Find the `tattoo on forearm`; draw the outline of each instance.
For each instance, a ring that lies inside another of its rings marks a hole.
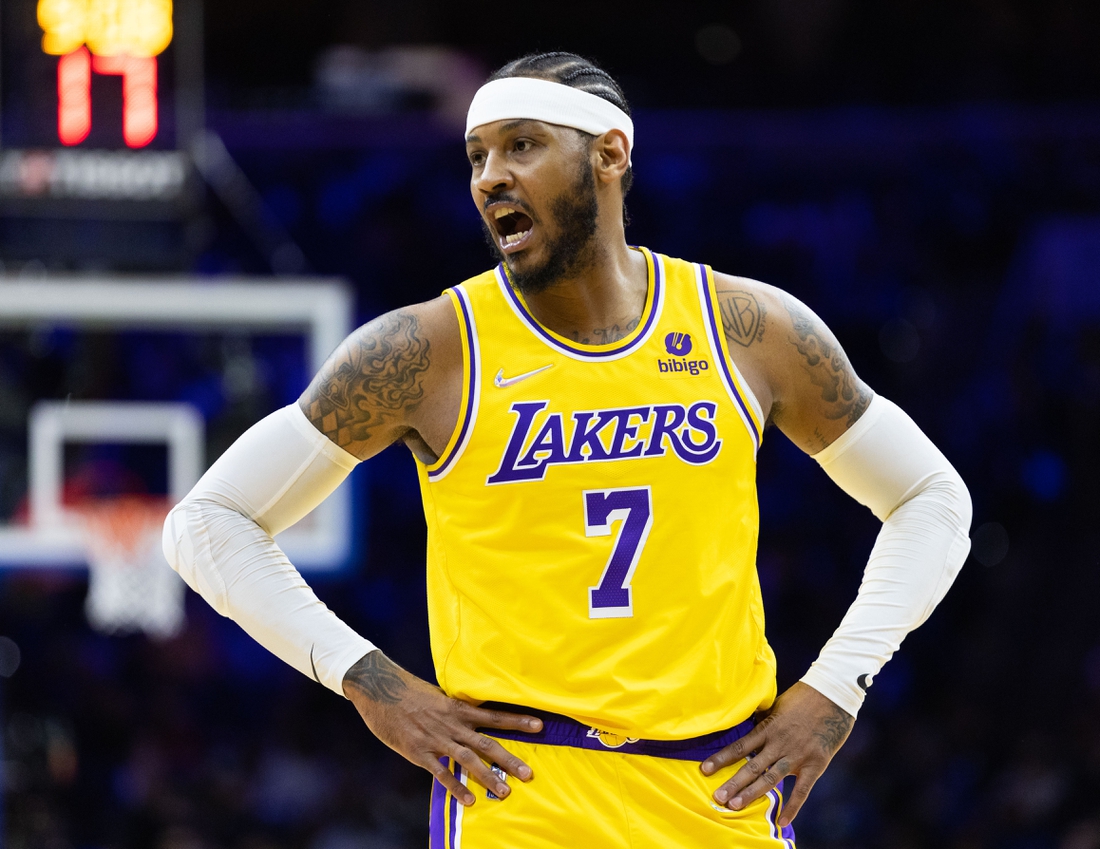
[[[422,401],[424,376],[429,366],[430,343],[422,336],[417,318],[411,313],[400,311],[378,318],[344,342],[308,390],[306,414],[317,428],[340,446],[368,439],[379,427],[396,422],[400,414],[414,411]]]
[[[848,734],[854,721],[852,716],[839,707],[834,705],[832,714],[823,720],[823,728],[814,732],[814,736],[819,740],[826,751],[831,754],[835,752],[844,741]]]
[[[359,691],[372,701],[390,704],[400,701],[407,689],[407,685],[399,673],[400,668],[390,660],[380,651],[375,650],[368,653],[349,669],[344,678],[342,683]]]
[[[766,308],[750,291],[722,291],[718,293],[720,311],[724,332],[727,339],[745,347],[763,339],[766,321]]]
[[[639,324],[641,318],[635,318],[622,327],[617,324],[607,327],[594,329],[591,333],[583,336],[579,331],[575,331],[571,334],[573,341],[581,344],[594,345],[610,344],[623,338],[633,331]]]
[[[871,395],[857,379],[841,348],[829,334],[823,332],[812,315],[791,299],[784,299],[784,303],[791,318],[795,335],[791,340],[805,361],[805,367],[812,383],[821,389],[821,398],[832,408],[825,411],[825,416],[833,420],[846,418],[849,426],[859,419],[870,403]]]

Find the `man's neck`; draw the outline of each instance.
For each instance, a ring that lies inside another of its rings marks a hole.
[[[628,247],[621,237],[603,249],[573,275],[536,294],[525,297],[528,307],[541,324],[562,336],[584,344],[608,344],[625,336],[637,326],[645,306],[648,289],[648,271],[644,254]]]

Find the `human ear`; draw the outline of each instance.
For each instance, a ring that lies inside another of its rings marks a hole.
[[[593,149],[596,155],[595,165],[597,178],[603,182],[609,183],[621,178],[626,172],[630,166],[630,157],[628,144],[625,133],[620,130],[613,129],[606,132],[594,140]]]

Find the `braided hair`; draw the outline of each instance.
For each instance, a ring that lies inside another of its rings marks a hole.
[[[593,62],[573,53],[561,51],[528,54],[506,64],[491,75],[488,81],[516,77],[530,77],[554,81],[593,94],[613,104],[629,116],[631,112],[623,90],[612,76]],[[624,199],[633,182],[633,171],[629,166],[622,178],[621,186]],[[629,223],[629,218],[624,207],[624,223]]]

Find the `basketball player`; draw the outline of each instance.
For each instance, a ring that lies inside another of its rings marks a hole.
[[[793,846],[792,821],[850,729],[873,676],[945,594],[969,548],[970,498],[958,474],[906,414],[859,380],[831,332],[806,306],[776,288],[626,244],[623,200],[632,180],[633,127],[622,91],[607,73],[571,53],[523,57],[500,70],[473,98],[466,137],[473,200],[501,264],[430,301],[382,316],[350,335],[297,402],[257,424],[221,457],[165,523],[165,555],[195,590],[288,663],[350,699],[373,734],[434,776],[432,847],[548,847]],[[416,457],[428,528],[427,572],[431,642],[439,688],[417,679],[336,618],[313,594],[271,538],[324,500],[355,465],[401,439]],[[803,679],[777,698],[774,655],[768,645],[755,565],[758,524],[754,460],[769,422],[811,455],[841,487],[884,521],[857,597],[837,631]]]

